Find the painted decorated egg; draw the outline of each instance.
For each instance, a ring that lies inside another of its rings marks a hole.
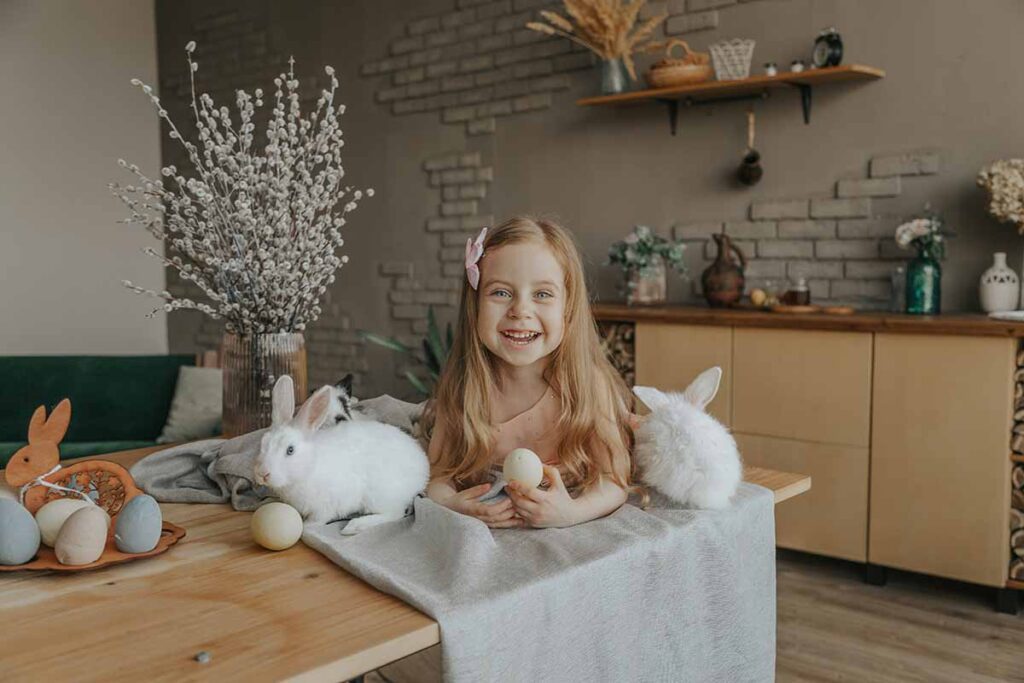
[[[133,498],[122,508],[115,521],[115,542],[118,549],[125,553],[144,553],[154,549],[160,538],[162,526],[162,514],[157,502],[153,497],[143,494]]]
[[[108,531],[109,517],[102,509],[93,504],[73,512],[63,524],[55,542],[54,549],[57,560],[63,565],[86,565],[98,560],[105,548]]]
[[[37,552],[40,544],[40,534],[39,529],[31,514],[19,502],[7,499],[0,499],[0,564],[7,565],[19,565],[31,561]]]
[[[537,488],[543,479],[543,468],[540,458],[531,450],[524,448],[516,448],[505,457],[503,468],[503,475],[506,481],[510,482],[515,481],[528,488]]]
[[[70,515],[83,507],[92,506],[90,502],[82,499],[69,497],[52,500],[41,507],[36,513],[35,518],[41,534],[41,542],[48,547],[53,547],[61,527]]]
[[[303,524],[301,516],[297,510],[289,505],[279,502],[272,502],[262,506],[255,511],[251,520],[251,532],[255,542],[266,549],[278,551],[286,549],[294,545],[301,538]]]

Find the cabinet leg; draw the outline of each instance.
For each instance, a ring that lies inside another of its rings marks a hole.
[[[1007,588],[996,589],[996,608],[997,612],[1005,614],[1017,615],[1019,608],[1019,595],[1017,589]]]
[[[865,565],[864,582],[870,585],[883,586],[887,583],[887,567],[867,563]]]

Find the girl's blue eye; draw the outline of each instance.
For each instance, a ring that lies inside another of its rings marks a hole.
[[[537,297],[544,298],[550,298],[554,296],[551,292],[544,290],[546,291],[541,291],[536,294]]]
[[[492,294],[492,295],[501,296],[511,296],[511,294],[506,290],[495,290]]]

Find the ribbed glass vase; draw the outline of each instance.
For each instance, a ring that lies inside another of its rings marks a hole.
[[[239,335],[225,333],[222,345],[223,392],[223,432],[225,437],[233,437],[269,426],[271,422],[271,397],[273,385],[281,375],[291,375],[295,387],[296,405],[300,405],[307,397],[307,360],[303,333],[286,333]]]

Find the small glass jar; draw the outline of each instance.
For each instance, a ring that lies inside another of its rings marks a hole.
[[[891,288],[890,311],[896,313],[906,313],[906,270],[905,266],[901,264],[896,266],[891,273]]]

